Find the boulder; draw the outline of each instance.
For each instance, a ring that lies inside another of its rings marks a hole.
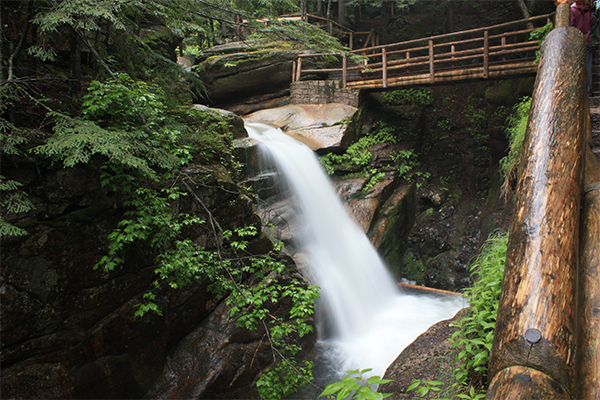
[[[222,104],[232,102],[238,102],[244,98],[256,95],[274,93],[289,88],[292,78],[292,64],[303,51],[261,47],[263,43],[259,41],[251,41],[249,42],[238,42],[214,47],[200,56],[196,61],[197,65],[195,69],[199,76],[205,84],[207,92],[207,100],[212,104]]]
[[[196,398],[219,399],[250,399],[259,397],[255,384],[259,374],[272,363],[273,359],[270,343],[262,326],[255,330],[248,330],[237,325],[236,320],[228,315],[230,307],[222,302],[212,314],[175,346],[167,358],[163,372],[152,388],[145,394],[144,398],[155,399],[179,399]],[[278,305],[270,310],[271,315],[283,321],[289,321],[288,310],[284,306]],[[314,342],[314,336],[308,335],[300,339],[293,337],[294,343],[303,347],[304,353],[311,349]],[[281,283],[283,277],[271,273],[271,277],[277,279],[277,283]]]
[[[344,204],[344,207],[349,215],[365,234],[369,231],[373,223],[374,218],[380,207],[387,199],[397,185],[397,183],[393,178],[393,174],[390,173],[388,178],[376,183],[370,190],[363,192],[364,185],[368,182],[368,177],[353,178],[340,180],[335,182],[338,194]]]
[[[264,123],[281,129],[288,135],[297,139],[316,151],[323,152],[338,150],[346,148],[358,138],[359,130],[355,123],[351,123],[357,115],[359,109],[344,104],[333,103],[329,104],[307,105],[289,105],[278,108],[258,111],[243,118],[248,123]]]
[[[234,135],[235,139],[240,139],[247,138],[248,134],[244,126],[244,121],[238,115],[231,111],[222,109],[214,108],[210,108],[204,105],[198,104],[194,104],[192,107],[199,110],[217,115],[224,116],[230,121],[228,121],[231,130]]]
[[[456,330],[455,323],[466,315],[467,309],[462,309],[452,319],[439,322],[430,328],[407,347],[403,351],[387,369],[384,375],[384,379],[391,379],[392,381],[379,386],[378,393],[393,393],[388,399],[394,400],[422,398],[429,399],[438,397],[439,393],[431,390],[426,396],[418,396],[415,391],[407,392],[408,388],[414,379],[442,381],[448,381],[447,377],[455,367],[452,361],[454,357],[450,339],[452,335]]]

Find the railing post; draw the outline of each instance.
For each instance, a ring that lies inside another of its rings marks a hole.
[[[433,40],[430,39],[428,42],[429,42],[429,57],[430,77],[430,83],[434,83],[435,82],[434,67],[434,55]]]
[[[382,80],[383,88],[387,88],[387,57],[386,48],[382,48],[382,75],[383,73]]]
[[[350,50],[353,50],[353,32],[350,32],[349,35],[349,46]]]
[[[302,59],[300,56],[298,59],[297,66],[296,77],[296,81],[300,81],[301,73]]]
[[[571,11],[571,7],[569,6],[568,2],[558,5],[556,10],[554,28],[562,27],[566,27],[570,26]]]
[[[295,83],[296,81],[296,75],[297,61],[294,60],[292,63],[292,83]]]
[[[347,56],[345,55],[343,55],[342,59],[343,69],[342,80],[343,84],[343,88],[346,88],[347,84]]]
[[[485,29],[484,34],[484,42],[483,63],[483,76],[484,78],[488,78],[489,63],[489,31]]]

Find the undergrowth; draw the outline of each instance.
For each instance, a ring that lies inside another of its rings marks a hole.
[[[470,268],[473,285],[464,291],[470,297],[470,306],[468,314],[454,324],[457,329],[451,338],[452,348],[456,354],[454,359],[455,367],[452,378],[452,382],[446,382],[427,380],[414,380],[406,391],[415,391],[416,395],[422,397],[432,391],[438,392],[443,400],[456,399],[484,399],[487,386],[487,374],[502,285],[502,281],[508,241],[508,234],[500,231],[490,235]]]
[[[155,280],[141,298],[134,316],[141,318],[152,312],[162,316],[167,290],[181,289],[195,282],[208,282],[209,290],[216,300],[224,300],[230,308],[229,317],[234,318],[240,327],[260,331],[272,350],[274,363],[258,378],[257,387],[262,399],[277,399],[291,394],[300,386],[312,380],[311,363],[297,360],[300,350],[299,339],[311,333],[315,299],[319,296],[318,288],[291,278],[287,266],[277,258],[279,246],[265,254],[252,254],[247,249],[248,242],[260,232],[251,225],[226,230],[192,188],[204,184],[212,177],[207,173],[190,176],[186,169],[193,162],[197,168],[208,165],[226,175],[228,180],[240,170],[233,156],[233,137],[227,117],[167,102],[164,94],[158,86],[135,80],[127,74],[116,74],[105,81],[91,81],[79,115],[72,115],[46,107],[46,118],[51,121],[52,133],[45,141],[25,148],[26,138],[7,119],[0,119],[2,154],[37,157],[68,168],[93,162],[101,168],[100,182],[115,202],[115,208],[124,215],[108,237],[108,247],[94,267],[109,274],[118,273],[130,263],[133,249],[144,248],[144,253],[153,257]],[[3,212],[0,227],[0,236],[16,236],[26,234],[25,230],[4,220],[29,211],[33,207],[18,182],[0,176]],[[210,238],[211,247],[203,246],[191,237],[189,232],[202,232]],[[183,213],[179,209],[183,201],[195,203],[193,212]],[[274,314],[281,304],[289,305],[289,312]]]
[[[403,178],[409,181],[416,175],[421,180],[425,180],[430,176],[426,173],[414,174],[418,166],[417,155],[413,149],[397,149],[391,152],[390,157],[393,162],[386,165],[380,165],[376,167],[372,165],[373,155],[370,150],[375,145],[382,143],[396,144],[399,140],[396,128],[383,122],[379,121],[373,131],[362,137],[356,142],[349,146],[343,154],[329,153],[319,158],[321,163],[329,175],[333,175],[350,171],[368,178],[362,190],[365,193],[369,191],[386,176],[386,171],[395,171],[398,177]]]
[[[523,147],[531,105],[531,97],[524,97],[521,101],[514,106],[514,112],[507,120],[507,126],[506,131],[509,141],[509,154],[500,160],[500,170],[504,178],[504,182],[502,186],[502,192],[505,199],[509,196],[516,184],[518,169],[522,154]]]

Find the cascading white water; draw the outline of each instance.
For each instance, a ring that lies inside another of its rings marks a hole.
[[[387,367],[408,344],[435,322],[451,317],[465,304],[459,296],[440,297],[407,295],[400,292],[392,277],[365,235],[348,216],[312,150],[298,141],[284,134],[281,130],[263,124],[245,124],[249,136],[260,142],[272,157],[278,169],[285,177],[302,214],[301,239],[309,254],[309,262],[315,284],[321,288],[321,301],[335,333],[323,345],[338,356],[340,370],[372,368],[372,374],[382,375]]]

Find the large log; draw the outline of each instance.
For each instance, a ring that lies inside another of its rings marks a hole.
[[[576,397],[583,399],[600,399],[600,164],[590,148],[586,146],[585,186],[581,218],[580,251],[580,266],[578,296],[578,335],[576,359]]]
[[[521,366],[537,371],[556,383],[543,390],[555,389],[554,395],[539,393],[528,387],[532,398],[562,398],[566,394],[574,396],[574,363],[576,327],[575,316],[575,294],[578,258],[579,215],[581,198],[582,153],[588,112],[586,87],[585,42],[583,35],[573,27],[561,27],[553,30],[543,43],[541,59],[535,86],[516,192],[514,217],[511,226],[500,303],[489,368],[490,384],[487,399],[501,399],[503,391],[498,389],[511,384],[516,394],[528,379],[513,379],[513,375],[503,370]]]
[[[509,400],[537,399],[541,400],[550,399],[570,399],[568,393],[562,389],[560,384],[552,378],[541,372],[531,368],[520,366],[514,366],[502,370],[498,374],[497,383],[487,391],[487,397],[496,399]]]

